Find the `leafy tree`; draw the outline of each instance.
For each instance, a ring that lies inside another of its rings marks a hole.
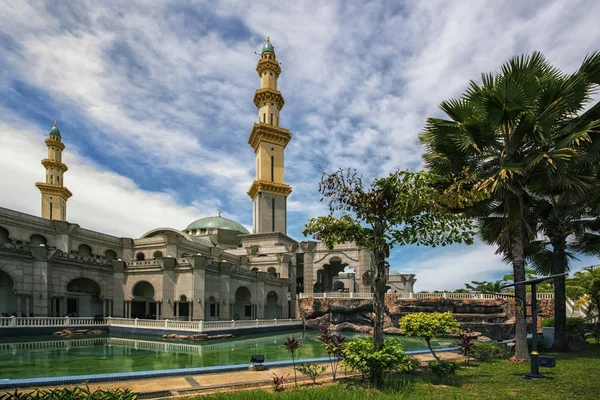
[[[294,337],[290,337],[288,336],[283,344],[280,345],[280,347],[285,349],[291,353],[293,363],[294,373],[294,380],[296,387],[297,385],[297,378],[295,362],[295,352],[300,348],[302,344],[300,340]]]
[[[480,220],[480,233],[483,240],[498,246],[497,252],[503,254],[512,264],[515,282],[525,280],[525,250],[535,238],[538,222],[534,211],[536,199],[542,194],[553,194],[557,191],[582,192],[590,188],[590,180],[573,177],[571,166],[582,154],[580,143],[590,141],[590,135],[599,127],[594,122],[583,123],[578,116],[589,97],[591,89],[600,76],[600,55],[596,53],[587,58],[578,72],[570,75],[563,74],[547,62],[541,53],[536,52],[529,56],[514,57],[503,65],[500,73],[483,74],[481,86],[473,81],[460,99],[445,101],[440,106],[450,119],[429,118],[420,139],[428,147],[424,157],[429,170],[439,174],[451,174],[457,181],[489,190],[490,198],[469,210]],[[524,307],[517,307],[515,359],[528,360],[526,341],[527,325],[524,316]],[[516,297],[525,301],[526,288],[521,285],[515,288]]]
[[[591,319],[596,319],[596,323],[600,323],[600,266],[591,266],[583,269],[583,270],[576,272],[572,278],[568,279],[567,284],[567,290],[570,295],[578,299],[576,306],[587,305],[587,317]]]
[[[500,293],[506,291],[506,288],[502,288],[508,283],[504,281],[496,281],[492,282],[484,281],[472,281],[471,284],[466,283],[465,285],[467,289],[478,292],[495,293]]]
[[[323,174],[319,187],[323,199],[328,198],[330,215],[310,219],[303,231],[304,235],[312,235],[331,249],[337,244],[352,242],[372,251],[372,268],[366,280],[371,284],[373,293],[374,325],[374,341],[375,351],[381,351],[383,344],[384,310],[384,300],[389,272],[389,264],[386,260],[392,246],[412,244],[434,246],[455,243],[472,243],[471,223],[459,214],[447,212],[446,206],[451,202],[457,204],[464,202],[468,203],[472,200],[458,191],[453,192],[455,197],[446,196],[434,186],[440,183],[441,179],[429,173],[421,172],[398,171],[386,177],[377,179],[368,187],[357,173],[351,170],[339,170],[332,174]],[[381,374],[374,374],[372,383],[376,388],[381,388]],[[337,212],[342,212],[339,217],[333,216]]]
[[[456,332],[460,330],[460,326],[451,312],[439,313],[440,312],[428,313],[420,313],[408,314],[401,318],[400,323],[400,328],[409,336],[415,336],[424,337],[429,349],[436,360],[441,361],[435,352],[431,345],[431,339],[445,335],[450,332]]]

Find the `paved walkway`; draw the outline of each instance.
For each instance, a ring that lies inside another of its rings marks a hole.
[[[272,388],[272,379],[273,375],[282,376],[287,376],[287,385],[293,384],[294,370],[290,367],[276,367],[266,368],[261,371],[250,370],[209,374],[194,375],[178,377],[171,377],[89,384],[90,389],[104,389],[127,388],[137,393],[142,394],[144,399],[153,399],[175,397],[184,397],[233,390],[240,390],[258,388]],[[444,359],[459,359],[463,356],[456,352],[445,352],[438,355]],[[327,371],[317,382],[331,382],[330,368],[327,363]],[[434,358],[429,354],[413,356],[418,360],[426,363]],[[298,382],[309,383],[311,379],[298,373]],[[338,371],[338,377],[344,377],[344,371]],[[8,393],[14,393],[14,390],[7,390]],[[27,389],[21,389],[18,391],[27,391]]]

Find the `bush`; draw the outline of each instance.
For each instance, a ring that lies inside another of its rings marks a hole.
[[[579,317],[567,317],[566,322],[566,328],[567,334],[572,335],[584,335],[585,332],[586,322],[585,318]],[[554,317],[550,317],[543,320],[542,325],[544,327],[554,327]]]
[[[321,365],[313,363],[306,363],[297,367],[297,370],[304,375],[309,376],[312,380],[313,384],[317,383],[316,382],[316,378],[327,370],[326,366]]]
[[[87,385],[84,387],[70,387],[47,389],[42,389],[38,388],[31,392],[18,392],[18,389],[12,394],[7,394],[6,399],[24,400],[47,399],[74,400],[135,400],[139,397],[129,389],[117,389],[99,390],[91,391]],[[4,395],[0,395],[0,399],[4,399]]]
[[[509,353],[505,345],[499,343],[487,342],[480,342],[475,345],[472,350],[471,353],[475,359],[484,362],[500,359],[507,358]]]
[[[460,367],[460,363],[452,361],[443,360],[439,361],[436,360],[429,362],[428,366],[430,371],[439,377],[442,383],[445,383],[448,377],[455,374]]]
[[[419,336],[424,337],[429,349],[436,360],[440,361],[431,344],[431,339],[435,337],[445,336],[450,332],[456,332],[460,330],[460,326],[456,319],[451,312],[439,313],[441,312],[425,313],[421,313],[406,314],[400,321],[400,329],[404,331],[407,336]]]
[[[538,335],[537,348],[539,350],[543,349],[547,349],[549,348],[548,343],[544,338]],[[527,340],[528,347],[531,352],[532,346],[532,340],[533,339],[529,338]]]
[[[465,357],[465,364],[468,365],[469,361],[469,357],[471,353],[472,349],[476,345],[476,340],[474,336],[469,332],[460,332],[459,335],[459,343],[458,347],[461,352]]]
[[[359,372],[372,378],[378,372],[396,373],[409,372],[415,369],[415,364],[413,360],[403,352],[401,341],[398,339],[386,339],[380,351],[375,351],[374,343],[372,337],[365,337],[356,339],[346,342],[343,351],[343,365],[349,369]]]

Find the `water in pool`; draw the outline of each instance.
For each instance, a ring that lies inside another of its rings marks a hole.
[[[289,360],[290,354],[278,346],[285,341],[286,335],[302,338],[303,345],[297,352],[296,359],[306,359],[326,356],[321,343],[316,339],[317,331],[290,331],[270,334],[248,335],[237,338],[203,342],[193,342],[174,340],[165,340],[149,337],[114,335],[64,339],[56,336],[42,336],[22,338],[0,338],[0,379],[9,379],[142,371],[237,364],[248,364],[252,354],[264,354],[267,361]],[[423,339],[403,337],[405,351],[427,349]],[[435,347],[447,347],[454,343],[450,340],[440,340],[434,343]],[[350,338],[357,334],[343,334]]]

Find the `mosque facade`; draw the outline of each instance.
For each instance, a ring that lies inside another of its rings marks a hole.
[[[331,292],[371,292],[370,286],[364,284],[361,277],[371,268],[371,252],[350,243],[337,246],[332,250],[314,241],[298,242],[287,235],[287,198],[293,190],[284,180],[284,151],[293,134],[279,125],[279,116],[285,100],[276,87],[281,70],[273,45],[267,37],[256,69],[260,79],[260,88],[255,91],[254,102],[258,110],[258,121],[253,125],[248,142],[256,156],[256,176],[248,192],[252,201],[253,233],[237,222],[220,215],[198,219],[182,230],[171,228],[156,228],[137,238],[119,237],[86,229],[67,220],[67,203],[72,194],[65,185],[64,174],[68,169],[61,159],[65,147],[57,124],[51,127],[47,140],[48,156],[41,161],[46,171],[45,181],[35,183],[41,194],[41,218],[0,207],[0,316],[107,316],[133,318],[195,320],[222,320],[292,318],[297,314],[296,304],[299,293],[306,295]],[[391,279],[391,289],[400,292],[413,292],[414,275],[398,275]]]

